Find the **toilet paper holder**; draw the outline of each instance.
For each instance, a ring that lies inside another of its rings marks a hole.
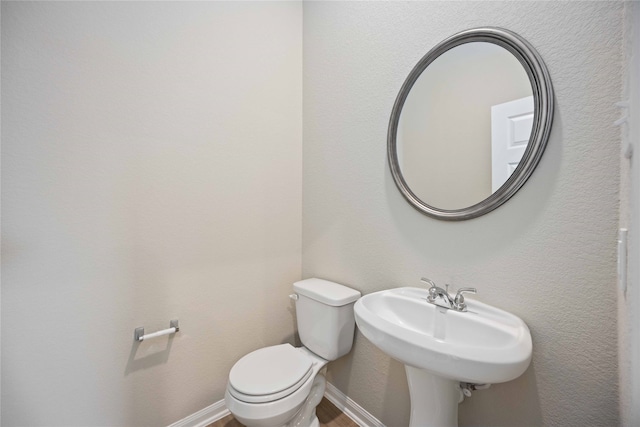
[[[139,327],[134,330],[134,337],[135,341],[141,342],[145,340],[162,336],[172,334],[179,332],[179,321],[176,319],[170,321],[170,326],[169,328],[145,335],[144,327]]]

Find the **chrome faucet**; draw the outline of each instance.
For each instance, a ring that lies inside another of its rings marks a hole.
[[[467,288],[459,288],[454,299],[453,305],[453,309],[464,312],[467,311],[467,305],[464,298],[463,294],[466,293],[476,294],[477,292],[476,288]]]
[[[421,281],[426,284],[430,285],[429,291],[429,295],[426,300],[428,302],[444,308],[463,312],[467,311],[467,306],[463,294],[466,293],[471,293],[476,294],[477,290],[474,288],[459,288],[454,298],[448,293],[449,285],[447,284],[445,289],[438,287],[432,280],[425,278],[421,278]]]
[[[430,285],[429,291],[429,295],[427,299],[428,302],[448,309],[452,309],[454,301],[448,293],[448,289],[449,285],[444,285],[446,286],[446,290],[439,287],[432,280],[425,278],[421,278],[422,282]]]

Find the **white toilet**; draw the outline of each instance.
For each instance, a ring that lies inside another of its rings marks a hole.
[[[319,423],[315,411],[323,396],[325,387],[325,378],[321,371],[329,361],[335,360],[349,352],[352,346],[355,324],[353,306],[361,294],[354,289],[321,279],[313,278],[293,283],[295,294],[290,296],[296,301],[298,331],[303,347],[296,348],[288,344],[275,345],[254,351],[241,358],[231,369],[225,396],[226,406],[238,421],[250,427],[317,427]]]

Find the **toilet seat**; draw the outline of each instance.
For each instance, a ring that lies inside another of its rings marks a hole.
[[[239,360],[233,367],[229,375],[229,393],[239,400],[248,403],[263,403],[275,401],[293,393],[301,387],[309,378],[313,371],[313,360],[303,352],[288,344],[283,344],[260,349],[248,354]]]

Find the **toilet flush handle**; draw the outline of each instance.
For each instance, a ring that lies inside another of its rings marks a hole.
[[[294,293],[289,295],[289,298],[295,301],[297,301],[299,298],[298,294]]]

